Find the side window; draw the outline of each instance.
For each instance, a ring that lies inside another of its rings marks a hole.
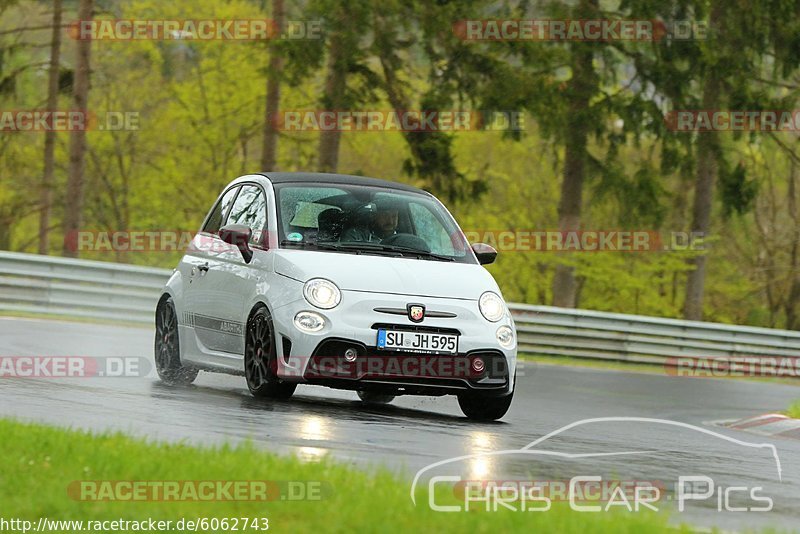
[[[452,241],[447,232],[435,215],[424,206],[413,202],[410,202],[409,207],[416,234],[427,242],[433,253],[450,255],[451,256],[455,255],[455,250]]]
[[[212,209],[202,230],[204,232],[216,234],[222,226],[222,222],[235,197],[239,188],[238,186],[232,188],[224,194]]]
[[[245,225],[251,228],[252,232],[250,244],[263,244],[262,238],[266,228],[267,216],[266,198],[260,187],[253,185],[243,185],[241,191],[231,209],[227,219],[226,224],[236,224]]]

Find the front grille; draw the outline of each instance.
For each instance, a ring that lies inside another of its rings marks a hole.
[[[453,355],[442,354],[438,355],[386,350],[379,350],[374,346],[367,346],[359,342],[338,338],[329,338],[321,342],[316,348],[306,369],[305,378],[312,382],[335,381],[341,382],[384,381],[399,384],[404,383],[445,387],[498,389],[508,385],[508,371],[506,359],[500,351],[479,350]],[[476,356],[484,359],[485,367],[482,372],[475,372],[471,364]],[[343,353],[349,348],[355,349],[358,354],[355,362],[346,362]],[[407,331],[431,331],[430,327],[403,326]],[[435,329],[439,333],[455,333],[452,329]],[[374,328],[388,328],[396,325],[375,325]]]

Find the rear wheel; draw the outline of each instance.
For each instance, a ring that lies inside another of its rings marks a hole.
[[[358,395],[361,401],[367,404],[386,404],[390,403],[394,400],[395,396],[386,394],[381,394],[373,392],[367,391],[357,391],[357,395]]]
[[[177,316],[172,298],[170,297],[161,302],[156,309],[156,317],[155,352],[154,356],[157,372],[162,381],[170,385],[190,385],[196,378],[199,371],[195,368],[184,366],[181,362],[178,329]]]
[[[496,397],[492,397],[474,393],[465,393],[458,396],[459,406],[466,417],[473,420],[484,421],[493,421],[502,418],[507,412],[511,404],[513,397],[513,392],[504,396]]]
[[[277,352],[274,333],[270,314],[264,306],[255,311],[248,322],[246,333],[244,362],[245,366],[245,375],[248,387],[253,396],[257,397],[280,398],[285,399],[292,396],[298,384],[284,381],[277,376]]]

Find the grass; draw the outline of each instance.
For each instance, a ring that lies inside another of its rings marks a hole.
[[[577,513],[556,504],[549,512],[525,513],[508,511],[445,513],[429,510],[426,495],[420,494],[415,508],[409,498],[410,482],[382,470],[361,471],[327,460],[310,463],[294,457],[277,456],[248,445],[199,448],[184,444],[153,443],[119,434],[95,434],[0,419],[0,456],[4,464],[0,474],[0,519],[19,518],[36,522],[39,517],[63,520],[172,520],[204,518],[269,518],[270,530],[302,532],[410,532],[415,531],[476,532],[532,531],[555,532],[651,532],[672,531],[665,513]],[[201,502],[132,502],[84,501],[71,498],[67,489],[73,481],[159,480],[213,480],[321,481],[323,490],[321,500],[257,502],[229,501]]]
[[[786,413],[790,417],[800,419],[800,400],[795,400],[789,407]]]

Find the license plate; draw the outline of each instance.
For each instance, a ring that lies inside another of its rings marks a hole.
[[[414,332],[379,329],[378,333],[377,348],[384,350],[392,350],[410,352],[415,352],[433,354],[457,354],[458,350],[458,335],[421,332]]]

